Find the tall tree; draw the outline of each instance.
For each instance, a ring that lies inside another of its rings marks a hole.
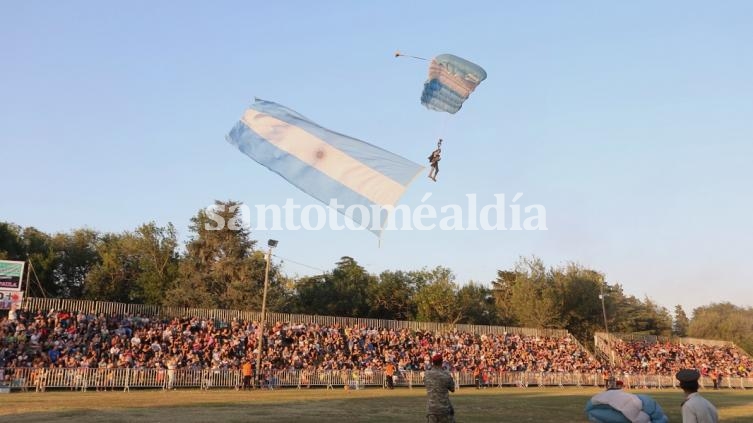
[[[295,282],[294,299],[292,309],[293,312],[302,314],[323,315],[331,315],[330,305],[336,301],[337,295],[333,287],[331,274],[324,274],[322,275],[304,277]]]
[[[515,265],[516,281],[512,290],[511,307],[519,323],[527,327],[553,328],[562,327],[562,310],[561,296],[551,274],[545,267],[541,259],[535,257],[530,259],[524,257]]]
[[[410,320],[414,319],[417,312],[417,308],[415,302],[415,294],[418,288],[418,281],[413,277],[415,272],[393,271],[384,271],[380,275],[370,294],[370,316],[375,318],[401,320]]]
[[[666,336],[670,335],[672,330],[672,316],[666,308],[661,307],[648,297],[641,300],[633,296],[625,295],[620,285],[610,286],[607,295],[607,309],[610,316],[610,328],[611,332],[630,333],[640,333],[653,335]]]
[[[671,335],[672,327],[672,320],[670,312],[666,308],[662,307],[657,304],[647,296],[643,300],[640,312],[635,318],[636,326],[635,331],[640,332],[663,336],[667,336]]]
[[[566,268],[553,270],[553,276],[562,294],[562,321],[565,328],[580,339],[590,339],[595,331],[604,331],[604,321],[600,295],[605,285],[604,280],[604,275],[593,270],[574,264],[570,264]]]
[[[168,290],[165,302],[168,305],[220,308],[261,309],[266,261],[265,252],[255,250],[255,241],[250,238],[250,232],[242,223],[240,203],[232,201],[216,201],[213,209],[201,209],[191,220],[190,229],[192,236],[186,247],[186,253],[180,264],[177,278],[172,289]],[[276,266],[271,266],[269,284],[268,304],[273,303],[280,294],[280,287],[276,280],[277,272]]]
[[[640,300],[633,296],[626,295],[621,284],[617,283],[611,285],[607,285],[605,289],[605,300],[608,326],[610,332],[623,333],[635,332],[635,327],[634,316],[640,312],[641,304]]]
[[[52,247],[56,254],[56,259],[53,274],[55,284],[54,295],[65,298],[82,298],[86,276],[90,269],[99,262],[99,255],[97,251],[97,245],[100,234],[92,229],[77,229],[70,233],[58,233],[52,239]]]
[[[96,247],[101,260],[87,274],[85,285],[85,296],[92,299],[152,304],[161,304],[168,288],[172,285],[177,275],[178,265],[177,238],[175,229],[171,223],[164,228],[152,223],[142,225],[133,232],[125,232],[121,234],[108,234],[102,237]]]
[[[686,314],[681,305],[676,305],[675,307],[673,327],[673,335],[680,337],[686,337],[688,332],[690,322]]]
[[[369,274],[352,257],[344,256],[338,261],[334,270],[323,275],[309,277],[299,280],[296,285],[296,299],[294,309],[300,313],[354,317],[367,317],[374,306],[370,295],[378,290],[377,278]]]
[[[167,291],[173,284],[178,274],[179,257],[178,250],[177,231],[171,222],[166,227],[160,227],[153,222],[141,225],[135,232],[135,246],[139,252],[139,263],[142,271],[138,278],[136,298],[147,304],[162,304]]]
[[[29,295],[34,296],[56,296],[59,288],[53,274],[61,256],[54,251],[50,236],[32,227],[23,228],[12,223],[0,222],[0,259],[10,260],[27,261],[31,262],[31,274],[31,280],[26,282],[29,286]]]
[[[516,283],[518,274],[514,271],[506,270],[497,270],[497,277],[492,283],[492,293],[495,303],[499,324],[513,326],[518,324],[517,318],[512,303],[513,290]]]
[[[442,267],[437,267],[427,273],[427,282],[423,284],[418,290],[416,294],[417,314],[417,320],[450,323],[457,323],[462,316],[462,311],[458,309],[456,293],[458,288],[454,280],[454,275],[449,269]]]
[[[25,259],[29,261],[31,267],[30,280],[26,282],[29,284],[29,295],[39,297],[58,296],[58,285],[55,279],[55,271],[61,255],[56,252],[53,246],[51,237],[47,234],[33,227],[27,227],[23,229],[22,238]]]
[[[10,223],[4,222],[0,222],[0,259],[7,260],[25,260],[25,253],[23,248],[21,235],[22,229],[20,226]]]
[[[495,301],[490,289],[476,282],[471,281],[457,290],[457,307],[460,312],[460,317],[459,322],[468,324],[487,325],[498,324],[498,319]]]
[[[742,308],[725,301],[725,303],[715,303],[694,309],[688,332],[691,337],[706,339],[713,339],[731,341],[740,346],[749,353],[753,352],[753,307]]]
[[[139,271],[138,258],[131,247],[131,236],[127,233],[123,235],[113,234],[104,234],[97,243],[97,249],[100,259],[99,263],[95,264],[86,275],[84,286],[84,294],[86,298],[103,301],[136,302],[132,296]]]
[[[357,317],[364,317],[368,316],[370,307],[370,301],[369,294],[373,291],[376,284],[376,278],[370,274],[351,257],[344,256],[337,263],[330,277],[330,282],[334,291],[334,300],[330,305],[330,314]]]

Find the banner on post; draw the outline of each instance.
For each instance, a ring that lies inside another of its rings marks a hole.
[[[21,261],[14,261],[0,260],[0,289],[7,290],[20,291],[25,262]]]

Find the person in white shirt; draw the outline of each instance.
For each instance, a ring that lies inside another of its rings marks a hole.
[[[10,322],[14,322],[17,321],[17,313],[15,304],[12,304],[9,312],[8,319]]]
[[[675,375],[678,381],[685,394],[685,400],[682,404],[682,423],[718,423],[718,412],[714,405],[698,393],[700,373],[694,369],[682,369]]]

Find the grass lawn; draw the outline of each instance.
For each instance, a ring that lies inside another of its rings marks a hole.
[[[358,391],[312,389],[308,390],[245,391],[224,390],[204,391],[199,390],[110,392],[70,392],[64,391],[15,393],[0,396],[0,422],[177,422],[184,423],[207,422],[261,422],[272,423],[285,422],[308,423],[359,422],[425,422],[425,392],[422,388],[386,390],[372,388]],[[475,423],[494,422],[586,422],[584,408],[586,401],[599,390],[592,388],[492,388],[480,390],[465,388],[451,395],[459,422]],[[720,411],[721,420],[727,422],[753,422],[753,390],[739,391],[703,391],[703,395],[714,403]],[[681,422],[680,407],[683,397],[681,391],[668,389],[660,391],[631,391],[651,395],[658,401],[672,422]]]

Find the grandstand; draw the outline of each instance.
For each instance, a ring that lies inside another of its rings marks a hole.
[[[491,387],[512,386],[602,386],[610,369],[635,387],[673,387],[675,383],[672,376],[677,367],[727,367],[725,388],[753,387],[753,380],[749,377],[752,363],[748,355],[728,343],[713,344],[703,340],[669,344],[657,338],[650,344],[647,339],[596,333],[594,355],[565,330],[436,323],[274,313],[267,313],[267,327],[260,372],[254,369],[253,388],[299,388],[356,389],[385,386],[384,369],[388,361],[397,364],[397,386],[421,386],[430,355],[440,351],[459,386]],[[162,307],[130,304],[58,299],[27,298],[16,316],[0,319],[0,378],[17,389],[126,390],[133,388],[252,388],[243,385],[244,377],[256,361],[259,312]],[[671,355],[665,353],[668,344]]]
[[[753,365],[753,361],[747,353],[732,342],[691,338],[667,337],[643,334],[609,334],[597,331],[594,336],[594,343],[599,356],[608,358],[614,373],[626,381],[640,387],[666,386],[674,383],[674,374],[682,368],[696,368],[702,373],[701,384],[707,386],[734,388],[750,387],[749,382]]]

